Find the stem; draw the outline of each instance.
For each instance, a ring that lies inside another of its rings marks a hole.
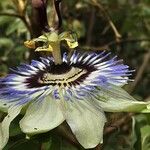
[[[104,15],[106,20],[112,29],[115,35],[116,41],[119,41],[121,37],[121,35],[118,31],[116,27],[111,19],[111,16],[110,18],[109,14],[101,4],[101,3],[96,0],[92,0],[92,2],[91,0],[92,4],[99,8],[99,9]]]
[[[122,44],[129,43],[133,43],[145,41],[150,41],[150,39],[149,38],[145,39],[147,38],[139,39],[134,39],[128,38],[130,39],[121,39],[119,42],[115,40],[116,41],[112,41],[108,43],[101,46],[93,47],[95,46],[84,46],[79,48],[83,48],[87,50],[91,50],[92,49],[96,51],[105,50],[110,50],[110,46],[116,46]]]
[[[25,16],[22,16],[18,14],[5,13],[4,11],[4,13],[0,13],[0,16],[7,16],[14,17],[18,18],[22,20],[26,27],[29,31],[31,34],[31,27],[30,22],[28,22]]]
[[[150,55],[150,52],[149,52],[145,53],[145,55],[143,57],[143,62],[140,67],[135,78],[135,80],[131,85],[130,89],[129,90],[130,93],[134,91],[135,88],[141,79],[144,72],[147,67],[148,67]]]

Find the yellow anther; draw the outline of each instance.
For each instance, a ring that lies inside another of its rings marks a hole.
[[[49,52],[53,52],[53,47],[49,44],[47,49]]]
[[[67,46],[68,44],[69,48],[74,48],[78,46],[78,42],[76,41],[73,42],[67,41]]]
[[[24,42],[24,45],[28,48],[35,49],[36,48],[35,43],[33,40],[28,40]]]

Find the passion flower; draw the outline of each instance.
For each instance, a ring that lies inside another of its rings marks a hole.
[[[41,58],[38,60],[32,60],[31,64],[21,64],[17,69],[11,69],[12,72],[0,80],[0,108],[8,111],[8,114],[0,125],[0,148],[3,148],[7,143],[9,136],[9,126],[11,122],[20,112],[23,107],[27,107],[26,112],[20,123],[20,127],[23,132],[30,136],[31,135],[37,134],[49,131],[58,126],[65,120],[68,124],[79,142],[84,148],[92,148],[94,147],[103,141],[103,130],[106,120],[104,113],[105,111],[110,112],[130,111],[135,112],[149,112],[148,106],[149,102],[141,102],[137,101],[121,88],[124,85],[128,83],[132,71],[129,70],[127,65],[122,64],[122,60],[117,60],[116,56],[108,60],[110,53],[103,52],[99,54],[93,53],[85,53],[81,54],[76,52],[75,51],[69,59],[65,52],[61,64],[56,64],[53,57]]]

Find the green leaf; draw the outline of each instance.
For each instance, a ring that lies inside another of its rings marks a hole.
[[[15,18],[13,22],[10,24],[9,25],[6,31],[6,35],[9,35],[14,33],[15,32],[19,34],[27,31],[25,26],[22,21],[18,18]]]
[[[0,47],[10,48],[11,46],[11,49],[14,45],[14,43],[11,39],[7,38],[3,37],[5,38],[0,38]]]
[[[12,137],[19,136],[17,135],[23,134],[23,133],[20,128],[19,123],[19,119],[20,121],[21,117],[18,117],[14,119],[14,122],[13,120],[10,126],[10,132],[9,136]]]
[[[131,136],[134,137],[135,137],[135,139],[132,143],[133,146],[135,150],[149,150],[150,148],[150,131],[149,133],[150,129],[150,114],[140,114],[138,115],[137,115],[133,117],[132,132]]]
[[[142,146],[142,150],[150,150],[150,125],[145,125],[145,126],[141,128],[141,139],[142,141],[141,140]]]
[[[10,142],[3,150],[38,150],[40,147],[40,143],[37,142],[39,141],[32,140],[28,140],[24,138],[25,139],[18,139],[20,140]]]

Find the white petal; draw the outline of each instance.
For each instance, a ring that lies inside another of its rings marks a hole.
[[[92,105],[85,100],[86,101],[75,101],[71,102],[69,101],[67,102],[68,106],[66,110],[66,120],[80,144],[85,148],[93,148],[103,141],[103,130],[106,119],[104,113],[101,111],[92,106]]]
[[[149,110],[148,106],[150,103],[150,102],[144,102],[135,100],[132,96],[131,96],[124,90],[120,87],[114,86],[112,84],[111,88],[107,89],[101,89],[99,93],[100,93],[97,102],[98,105],[103,108],[104,111],[111,112],[122,112],[120,111],[127,112],[144,112],[142,113],[150,112],[150,108]]]
[[[20,122],[20,126],[22,131],[25,133],[32,135],[32,134],[36,134],[46,132],[56,127],[61,124],[64,120],[63,114],[62,113],[55,100],[51,99],[51,97],[47,96],[46,98],[39,102],[35,102],[31,103],[27,109],[27,111],[25,115]]]
[[[99,101],[99,105],[105,110],[103,111],[112,112],[141,112],[150,113],[150,109],[147,108],[148,104],[149,103],[137,101],[131,101],[122,99],[118,100],[113,98],[111,98],[106,102]]]
[[[22,106],[12,106],[14,107],[10,107],[8,110],[8,114],[0,124],[0,150],[4,148],[4,147],[7,143],[9,138],[9,128],[10,124],[13,120],[20,112],[22,108]]]

